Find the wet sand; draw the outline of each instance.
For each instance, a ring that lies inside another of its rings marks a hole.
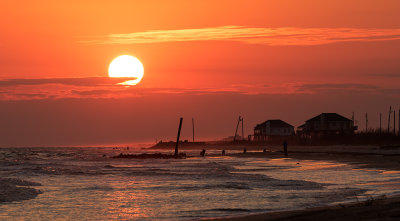
[[[347,204],[341,204],[333,206],[328,206],[291,211],[275,212],[238,217],[216,218],[210,220],[228,220],[232,221],[247,220],[264,220],[268,221],[273,220],[286,220],[291,221],[314,220],[322,220],[326,221],[335,220],[400,220],[400,196],[387,198],[385,196],[378,199],[371,198],[366,201]],[[358,147],[348,146],[323,146],[319,147],[289,146],[289,158],[307,160],[327,160],[347,163],[360,168],[373,168],[385,170],[395,170],[400,171],[400,147],[385,147],[363,146]],[[230,154],[230,156],[239,157],[272,158],[280,158],[284,157],[282,147],[268,147],[266,152],[248,152],[244,154]]]
[[[41,191],[34,188],[31,188],[31,186],[40,186],[41,184],[33,182],[18,179],[12,178],[0,178],[0,203],[27,200],[35,198],[37,195],[42,193]]]
[[[379,199],[343,205],[330,206],[314,208],[292,211],[276,212],[252,215],[240,217],[217,218],[209,220],[220,221],[224,220],[229,221],[279,221],[293,221],[316,220],[330,221],[337,220],[345,221],[364,220],[369,220],[373,221],[382,220],[400,220],[400,197],[394,197],[396,198]]]
[[[324,160],[341,162],[351,164],[359,168],[373,168],[385,170],[400,170],[400,147],[387,147],[365,146],[291,146],[288,147],[289,156],[287,157],[291,158],[305,160]],[[245,154],[241,153],[237,154],[230,154],[230,156],[239,157],[272,158],[284,158],[283,147],[266,147],[267,152],[264,153],[260,151],[249,151]]]

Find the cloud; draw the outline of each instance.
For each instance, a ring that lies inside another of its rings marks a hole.
[[[98,98],[105,97],[103,98],[119,97],[120,92],[125,90],[126,85],[119,85],[123,82],[136,79],[137,78],[120,78],[98,77],[88,77],[84,78],[54,78],[32,79],[4,79],[0,80],[0,100],[30,100],[49,99],[72,98]]]
[[[381,89],[378,86],[366,84],[345,83],[326,83],[322,84],[303,84],[298,86],[297,89],[298,92],[310,92],[312,93],[326,91],[365,91],[363,92],[371,91],[373,92],[379,90],[377,89]]]
[[[360,42],[379,41],[396,40],[400,40],[400,29],[370,29],[366,28],[362,29],[358,28],[297,28],[293,27],[275,28],[253,28],[241,26],[223,26],[219,27],[214,27],[191,29],[165,30],[154,30],[139,32],[120,34],[111,34],[95,39],[80,41],[83,43],[106,44],[143,44],[173,42],[202,41],[234,41],[255,44],[261,44],[274,46],[289,45],[296,45],[300,46],[313,45],[320,45],[341,42],[355,41]]]
[[[134,80],[137,78],[120,78],[98,77],[87,77],[85,78],[53,78],[31,79],[6,79],[0,80],[0,87],[12,87],[26,85],[37,85],[56,84],[60,85],[81,86],[87,86],[110,85],[114,85],[126,81],[130,80]]]
[[[355,83],[314,83],[292,82],[277,84],[240,84],[228,85],[224,87],[175,88],[167,87],[146,87],[141,85],[135,86],[127,86],[117,84],[126,79],[114,79],[98,77],[92,78],[78,78],[16,79],[0,80],[0,100],[21,100],[72,99],[106,99],[110,98],[115,99],[120,98],[162,95],[194,96],[205,95],[263,95],[267,94],[272,95],[320,94],[338,94],[342,95],[358,93],[369,94],[384,94],[396,96],[400,96],[400,90],[396,88],[384,87],[378,85]]]
[[[380,74],[369,74],[369,76],[374,77],[389,78],[400,78],[400,73],[382,73]]]

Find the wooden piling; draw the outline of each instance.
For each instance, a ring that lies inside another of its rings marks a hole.
[[[380,121],[380,127],[379,132],[381,135],[382,131],[382,113],[380,113],[380,119],[379,123]]]
[[[394,126],[393,131],[394,135],[396,135],[396,112],[394,109],[393,114],[393,123],[394,121],[393,126]]]
[[[179,127],[178,131],[176,144],[175,151],[175,156],[178,156],[178,147],[180,136],[181,128],[183,119],[181,116],[180,120]]]
[[[389,135],[390,132],[390,122],[391,110],[391,106],[390,106],[388,118],[388,130],[387,131]]]

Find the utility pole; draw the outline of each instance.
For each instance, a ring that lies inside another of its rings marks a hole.
[[[398,119],[398,123],[399,129],[398,136],[400,136],[400,108],[398,111],[398,116],[399,114]]]
[[[192,122],[193,136],[193,144],[195,141],[195,133],[194,122],[194,118],[192,118]]]
[[[366,128],[365,129],[367,133],[368,130],[368,116],[367,112],[365,116],[366,118]]]
[[[380,127],[379,132],[381,135],[382,129],[382,113],[380,113]]]
[[[175,154],[173,155],[178,156],[178,147],[180,135],[181,129],[183,119],[181,116],[180,120],[178,132],[177,137],[176,145],[175,150]]]

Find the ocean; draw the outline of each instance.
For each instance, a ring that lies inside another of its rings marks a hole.
[[[11,188],[6,182],[17,183],[17,187],[36,190],[37,197],[27,200],[0,202],[0,219],[6,220],[194,220],[203,218],[236,216],[268,212],[289,210],[334,204],[400,194],[400,172],[358,168],[354,165],[330,161],[302,160],[287,158],[270,159],[266,157],[262,158],[218,156],[219,151],[207,151],[208,157],[199,157],[199,150],[187,151],[188,159],[115,159],[111,157],[123,153],[140,153],[145,150],[110,147],[54,147],[50,148],[0,148],[0,172],[3,189],[0,193],[5,197],[11,198],[22,192],[28,197],[31,192],[11,191],[3,188]],[[33,183],[24,184],[25,180]]]

